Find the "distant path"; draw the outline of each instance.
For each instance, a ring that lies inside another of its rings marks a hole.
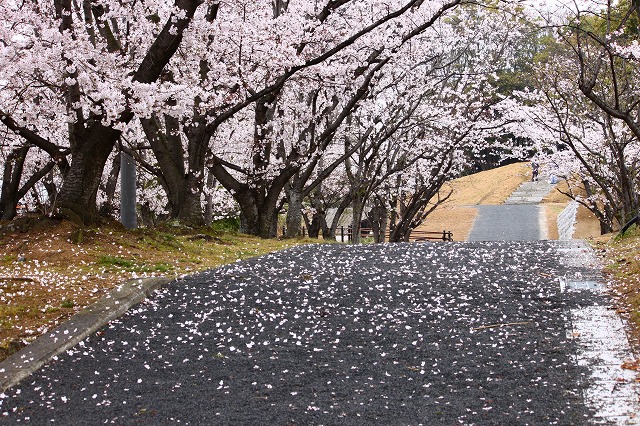
[[[538,204],[556,186],[542,180],[535,182],[523,182],[502,205],[487,205],[473,206],[479,211],[468,237],[468,241],[532,241],[546,239],[546,221],[543,208]]]
[[[478,214],[474,222],[472,229],[469,234],[468,241],[532,241],[545,239],[546,235],[543,234],[540,224],[541,207],[537,205],[482,205],[473,207],[478,210]]]

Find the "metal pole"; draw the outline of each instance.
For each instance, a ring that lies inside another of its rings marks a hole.
[[[128,229],[133,229],[137,228],[136,195],[136,163],[134,158],[124,152],[121,152],[121,166],[120,170],[121,184],[121,223]]]

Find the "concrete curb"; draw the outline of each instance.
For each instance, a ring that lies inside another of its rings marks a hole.
[[[0,394],[14,386],[57,356],[75,345],[104,326],[109,322],[123,315],[128,309],[142,301],[156,290],[166,285],[175,279],[166,277],[152,277],[154,278],[131,279],[117,286],[94,304],[80,311],[68,320],[52,330],[44,334],[27,346],[0,363]]]

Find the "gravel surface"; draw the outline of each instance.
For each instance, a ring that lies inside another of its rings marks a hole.
[[[556,243],[536,242],[435,243],[344,246],[340,245],[304,246],[213,270],[176,282],[0,397],[1,423],[62,424],[358,424],[501,424],[586,424],[591,415],[580,398],[587,371],[574,364],[575,344],[566,336],[571,327],[565,314],[571,307],[591,305],[595,296],[589,292],[560,293],[557,277],[570,271],[559,263]]]

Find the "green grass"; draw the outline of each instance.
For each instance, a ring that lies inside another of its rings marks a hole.
[[[112,267],[125,268],[125,269],[134,267],[135,263],[133,261],[129,260],[119,257],[108,255],[103,255],[98,259],[97,264],[101,266]]]
[[[17,316],[23,315],[29,311],[29,307],[22,305],[5,305],[0,307],[0,329],[9,329],[14,326],[14,321]]]
[[[165,273],[173,270],[175,268],[170,264],[165,262],[151,263],[140,263],[137,261],[109,255],[102,255],[95,264],[112,269],[118,269],[129,272],[158,272]]]
[[[75,305],[75,303],[71,300],[64,300],[61,304],[60,306],[63,308],[70,309],[74,307]]]
[[[228,218],[224,219],[217,220],[212,222],[210,226],[211,230],[221,233],[237,233],[240,228],[240,220],[237,218]]]

